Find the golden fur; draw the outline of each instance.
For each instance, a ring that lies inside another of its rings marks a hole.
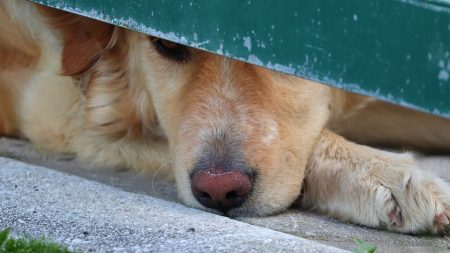
[[[196,162],[209,150],[226,148],[243,155],[249,166],[255,170],[258,176],[251,194],[243,206],[230,211],[228,215],[266,215],[284,210],[299,196],[303,184],[305,188],[302,205],[331,215],[337,218],[371,226],[412,233],[426,231],[442,233],[449,230],[450,194],[448,186],[437,177],[420,172],[410,155],[389,153],[353,143],[341,137],[337,133],[363,144],[386,145],[444,152],[450,151],[450,125],[449,121],[361,96],[343,92],[323,85],[193,49],[189,61],[177,62],[160,55],[149,36],[71,14],[32,4],[22,0],[3,0],[0,7],[0,135],[14,135],[26,138],[51,151],[75,153],[80,161],[93,163],[106,167],[124,167],[142,170],[159,170],[175,176],[180,197],[185,204],[203,209],[190,192],[189,174]]]

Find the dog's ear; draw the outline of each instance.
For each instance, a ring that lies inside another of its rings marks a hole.
[[[62,62],[62,74],[70,76],[74,76],[83,73],[95,64],[107,48],[112,36],[115,26],[102,22],[44,6],[39,6],[38,9],[43,16],[47,17],[50,25],[54,28],[60,31],[63,43]]]
[[[46,7],[39,7],[41,13],[45,16],[52,27],[60,31],[64,45],[62,56],[63,75],[73,76],[77,80],[76,84],[82,89],[86,100],[85,105],[85,127],[100,140],[102,136],[108,142],[120,140],[141,139],[145,135],[154,135],[153,128],[157,125],[157,121],[152,104],[151,97],[143,84],[144,74],[141,68],[137,67],[141,65],[139,47],[132,48],[132,44],[140,40],[138,34],[98,21]]]

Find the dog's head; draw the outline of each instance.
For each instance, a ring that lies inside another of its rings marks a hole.
[[[194,207],[227,213],[231,216],[248,215],[264,215],[286,209],[300,194],[306,163],[315,140],[326,122],[329,113],[328,96],[329,90],[323,86],[299,78],[293,77],[156,38],[93,21],[95,26],[65,20],[73,28],[62,27],[65,44],[63,52],[63,63],[64,73],[83,83],[87,100],[87,121],[94,130],[112,140],[120,139],[131,142],[137,138],[147,138],[150,143],[160,128],[168,142],[172,166],[175,172],[179,195],[184,203]],[[91,31],[94,26],[98,32]]]
[[[152,95],[154,107],[160,123],[168,138],[180,196],[186,204],[199,208],[210,208],[219,210],[231,216],[246,215],[262,215],[275,212],[286,208],[299,196],[307,160],[314,141],[325,123],[328,108],[325,100],[327,89],[303,80],[244,63],[157,39],[150,39],[143,62],[146,67],[147,84]]]

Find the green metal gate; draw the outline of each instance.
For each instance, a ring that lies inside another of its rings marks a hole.
[[[131,1],[111,0],[36,0],[36,2],[118,25],[187,45],[341,88],[450,118],[450,0],[342,0],[338,1],[322,0],[190,0],[135,0]]]

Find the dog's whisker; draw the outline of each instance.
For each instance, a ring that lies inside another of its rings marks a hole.
[[[153,195],[154,194],[156,194],[156,193],[155,189],[154,184],[156,177],[161,170],[168,167],[167,165],[170,163],[170,159],[168,159],[162,164],[161,164],[159,168],[155,170],[152,176],[151,185]]]

